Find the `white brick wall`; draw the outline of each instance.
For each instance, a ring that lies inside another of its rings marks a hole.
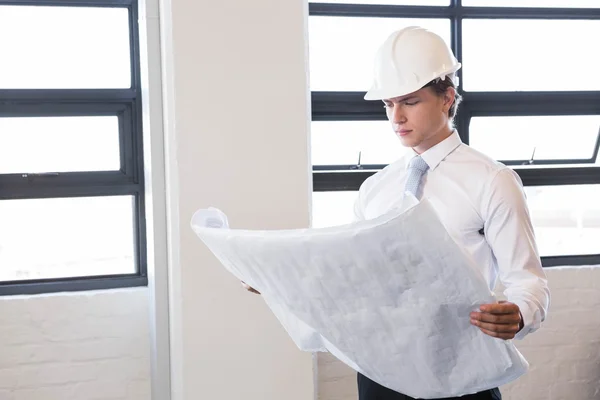
[[[0,400],[150,400],[150,350],[147,289],[141,289],[31,296],[0,297]]]
[[[520,379],[501,388],[503,400],[589,400],[600,399],[600,267],[584,267],[580,268],[552,268],[546,270],[551,291],[551,305],[548,318],[540,330],[521,341],[514,342],[530,364],[530,371]],[[357,398],[355,373],[330,355],[321,353],[318,357],[318,400],[353,400]]]

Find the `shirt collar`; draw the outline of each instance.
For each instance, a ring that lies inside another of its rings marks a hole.
[[[463,143],[455,129],[450,136],[428,150],[421,154],[421,156],[428,165],[430,170],[434,170],[445,158],[459,146]],[[411,156],[407,157],[406,164],[407,169],[411,159],[418,155],[413,149]]]

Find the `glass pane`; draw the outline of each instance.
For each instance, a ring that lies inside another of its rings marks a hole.
[[[526,116],[494,117],[471,117],[469,128],[469,137],[470,145],[494,159],[503,161],[526,160],[544,160],[583,160],[592,158],[597,144],[600,128],[600,116],[596,115],[586,116]]]
[[[0,6],[0,52],[2,59],[0,66],[0,88],[14,89],[97,88],[129,88],[131,83],[128,9],[124,8],[55,7],[21,6]]]
[[[600,254],[600,197],[600,185],[575,185],[569,186],[525,187],[540,253],[544,256]]]
[[[313,192],[312,197],[312,228],[319,228],[337,226],[353,222],[354,218],[354,203],[358,194],[356,191],[335,191],[333,192]]]
[[[555,8],[559,7],[570,8],[600,8],[600,3],[596,0],[462,0],[462,6],[496,7],[544,7]]]
[[[600,63],[600,52],[591,49],[585,50],[574,44],[582,43],[583,38],[591,39],[600,37],[600,21],[556,20],[481,20],[465,19],[463,23],[463,77],[465,91],[555,91],[578,90],[600,90],[600,81],[597,77]]]
[[[63,172],[86,171],[120,170],[119,122],[117,116],[92,117],[48,117],[0,118],[0,174],[19,173]]]
[[[354,165],[358,164],[359,152],[361,153],[361,164],[389,164],[403,156],[408,149],[404,147],[394,133],[388,121],[338,121],[328,122],[314,121],[311,128],[312,160],[313,165]]]
[[[136,272],[134,253],[134,229],[133,208],[134,200],[132,196],[105,197],[7,200],[0,200],[0,280],[43,279],[118,274],[128,274]]]
[[[450,0],[310,0],[310,3],[332,3],[355,4],[368,4],[391,5],[409,5],[432,6],[447,6],[450,4]]]
[[[310,86],[313,91],[366,91],[371,87],[373,75],[373,63],[377,49],[392,32],[411,25],[419,25],[429,29],[438,34],[450,43],[450,22],[446,19],[404,19],[380,18],[326,17],[314,16],[309,18],[309,30]]]

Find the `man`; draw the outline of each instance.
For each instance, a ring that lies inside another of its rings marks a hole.
[[[484,333],[500,340],[519,339],[538,329],[545,319],[549,302],[549,292],[545,274],[541,266],[531,221],[521,181],[515,172],[464,144],[452,126],[460,98],[456,91],[455,73],[461,67],[448,46],[438,35],[419,27],[409,27],[391,34],[380,48],[375,58],[375,78],[372,88],[365,94],[365,99],[382,101],[394,131],[403,145],[412,148],[409,154],[370,177],[361,186],[355,208],[356,219],[370,219],[382,214],[399,204],[407,191],[420,199],[427,198],[437,211],[442,222],[454,239],[470,253],[478,264],[492,291],[499,277],[506,289],[507,302],[482,305],[480,311],[464,317]],[[412,398],[381,386],[358,373],[359,400],[404,400]],[[459,399],[502,399],[497,387],[487,391],[463,397]]]
[[[491,290],[495,288],[498,277],[506,289],[507,302],[481,305],[480,311],[463,317],[469,318],[473,327],[499,340],[520,339],[537,330],[546,317],[549,300],[549,293],[546,277],[542,269],[527,205],[520,179],[514,171],[463,144],[452,124],[460,99],[456,91],[455,73],[461,67],[446,44],[438,35],[419,27],[411,27],[392,33],[376,54],[374,83],[364,99],[382,101],[394,131],[403,145],[412,149],[409,154],[370,177],[361,185],[355,207],[356,219],[370,219],[381,215],[400,204],[407,191],[420,199],[427,198],[437,212],[443,224],[456,241],[469,252],[477,263]],[[358,378],[359,400],[411,400],[407,396],[384,387],[359,373]],[[498,400],[502,397],[497,387],[486,391],[461,397],[460,400]],[[247,290],[257,293],[254,289],[244,284]]]

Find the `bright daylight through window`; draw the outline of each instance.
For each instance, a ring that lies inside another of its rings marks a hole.
[[[138,286],[146,284],[144,197],[137,1],[96,0],[87,4],[74,5],[62,0],[25,2],[0,0],[0,100],[0,234],[0,294],[12,294]]]
[[[381,104],[363,100],[364,93],[371,87],[372,62],[377,47],[391,32],[410,25],[423,26],[440,35],[452,48],[463,67],[459,72],[459,93],[464,97],[454,122],[463,142],[516,170],[523,181],[544,266],[600,264],[600,158],[598,154],[600,143],[600,81],[595,79],[600,53],[596,51],[581,51],[580,41],[585,46],[586,38],[600,38],[600,2],[593,0],[451,0],[356,0],[350,1],[312,1],[309,6],[309,42],[312,103],[312,154],[314,183],[313,208],[313,226],[320,227],[349,223],[353,217],[353,207],[358,188],[367,177],[403,156],[406,152],[393,133]]]

